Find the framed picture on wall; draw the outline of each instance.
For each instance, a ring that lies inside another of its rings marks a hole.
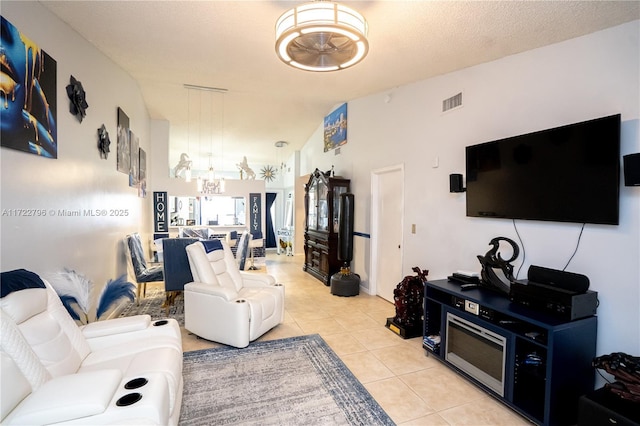
[[[118,122],[117,131],[117,170],[128,175],[130,171],[130,157],[131,153],[130,148],[130,141],[129,118],[121,108],[118,108],[117,113]]]
[[[0,146],[50,158],[57,158],[57,99],[56,92],[57,62],[6,19],[1,16],[2,78],[3,105],[0,123]]]
[[[138,190],[138,194],[141,198],[145,198],[147,190],[146,185],[146,152],[141,148],[139,148],[139,167]]]
[[[347,103],[345,103],[339,107],[327,116],[324,118],[324,152],[327,152],[347,143]]]
[[[139,138],[131,131],[129,132],[130,146],[130,157],[129,178],[129,186],[133,187],[137,187],[139,179]]]

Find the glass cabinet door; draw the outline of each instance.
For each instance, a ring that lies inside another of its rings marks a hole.
[[[334,197],[333,204],[333,232],[339,232],[339,227],[340,207],[341,209],[340,200],[340,195],[347,192],[347,188],[343,186],[336,186],[333,190],[333,199]]]
[[[318,224],[317,207],[317,182],[313,182],[308,189],[308,211],[307,224],[308,228],[313,230],[317,229]]]
[[[329,209],[327,197],[328,187],[322,180],[318,180],[318,189],[317,187],[318,195],[318,230],[327,231],[329,222]]]

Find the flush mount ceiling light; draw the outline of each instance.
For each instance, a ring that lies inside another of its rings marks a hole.
[[[348,7],[328,1],[317,1],[298,6],[282,14],[276,23],[276,51],[279,58],[289,65],[303,70],[320,72],[341,70],[352,66],[360,62],[366,55],[368,51],[367,31],[368,27],[366,20],[360,13]]]

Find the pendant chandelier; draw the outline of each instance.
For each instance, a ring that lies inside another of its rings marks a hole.
[[[348,7],[329,1],[322,0],[301,5],[287,11],[276,21],[276,53],[281,60],[291,66],[304,70],[321,72],[345,69],[358,63],[366,56],[368,49],[367,33],[368,29],[367,21],[360,13]]]
[[[208,171],[199,176],[197,187],[198,192],[204,195],[211,195],[220,194],[225,192],[225,182],[224,177],[217,178],[213,163],[214,150],[215,128],[219,133],[217,137],[220,141],[221,151],[220,156],[221,168],[224,164],[223,139],[224,141],[224,95],[226,89],[189,85],[190,88],[194,88],[201,91],[200,94],[204,91],[210,92],[209,126],[205,131],[209,136],[210,151],[209,152]],[[214,92],[220,93],[221,98],[220,105],[216,108],[214,100]],[[202,123],[202,110],[204,109],[201,100],[200,107],[201,111],[200,120]]]

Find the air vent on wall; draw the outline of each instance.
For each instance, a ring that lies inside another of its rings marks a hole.
[[[462,92],[459,93],[451,97],[444,100],[443,99],[442,106],[442,112],[445,112],[455,108],[463,106],[462,105]]]

